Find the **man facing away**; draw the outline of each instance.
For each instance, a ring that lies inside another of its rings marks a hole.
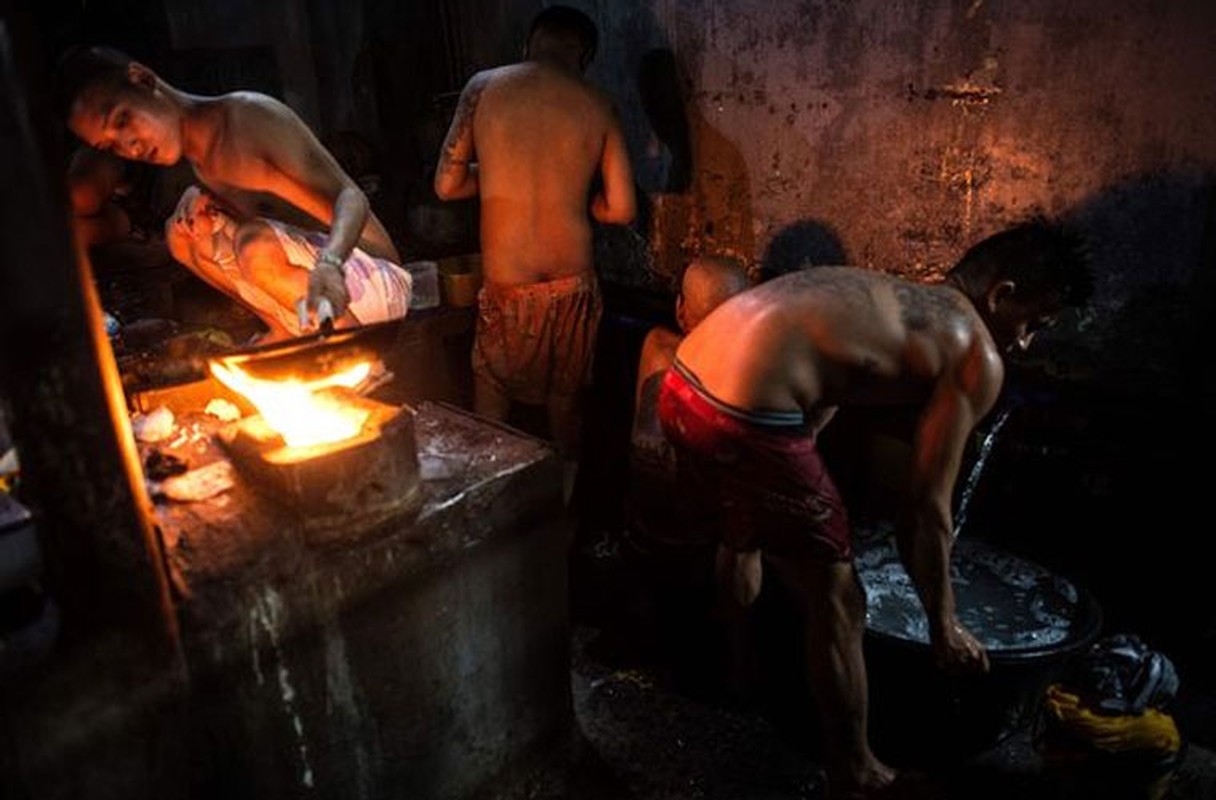
[[[57,68],[58,89],[71,130],[88,145],[126,159],[168,166],[186,158],[199,182],[219,198],[227,212],[239,220],[267,217],[298,222],[314,228],[328,226],[328,235],[308,276],[307,307],[318,312],[322,300],[327,300],[335,317],[342,317],[350,301],[344,279],[345,263],[357,246],[373,256],[400,263],[400,256],[387,231],[371,211],[368,198],[291,108],[272,97],[255,92],[239,91],[216,96],[193,95],[171,86],[148,67],[115,50],[96,46],[75,49],[64,55]]]
[[[479,72],[464,86],[442,149],[434,180],[435,193],[444,200],[478,197],[484,280],[473,347],[474,411],[495,419],[506,419],[513,402],[546,407],[551,435],[569,463],[577,459],[581,391],[589,379],[602,304],[592,257],[592,220],[607,224],[627,224],[634,218],[636,201],[628,152],[612,101],[581,76],[594,54],[598,36],[593,21],[581,12],[564,6],[549,6],[534,17],[522,62]]]
[[[996,402],[1004,380],[1003,352],[1027,347],[1037,328],[1050,322],[1067,307],[1085,302],[1093,283],[1074,236],[1059,226],[1037,218],[981,242],[968,251],[940,285],[917,284],[881,272],[847,267],[822,267],[777,277],[731,299],[714,311],[681,342],[660,391],[659,412],[663,428],[676,450],[681,480],[719,511],[716,533],[727,547],[744,554],[763,549],[766,561],[804,607],[809,678],[824,729],[825,761],[833,797],[864,796],[892,783],[897,775],[870,750],[867,728],[867,688],[863,649],[866,602],[853,562],[850,531],[841,498],[816,449],[815,437],[840,405],[903,406],[917,414],[913,460],[897,535],[898,549],[927,615],[935,663],[947,670],[986,671],[987,651],[959,621],[949,573],[953,534],[951,497],[968,438]]]
[[[689,533],[676,508],[675,473],[675,456],[660,426],[657,401],[663,376],[674,360],[677,346],[708,314],[727,299],[750,287],[750,280],[741,266],[735,259],[703,255],[692,260],[684,270],[676,300],[675,314],[678,331],[661,324],[652,328],[644,338],[639,357],[631,437],[631,453],[629,505],[632,531],[652,547],[659,543],[687,537]]]
[[[635,400],[635,424],[644,425],[646,430],[658,433],[658,421],[654,406],[658,387],[657,379],[673,362],[677,345],[710,312],[727,299],[750,287],[750,282],[746,272],[737,260],[732,258],[717,256],[700,256],[689,262],[681,277],[680,289],[676,297],[675,318],[678,330],[661,325],[648,330],[640,351]]]
[[[676,330],[661,324],[648,331],[640,350],[630,444],[625,552],[632,558],[648,593],[638,595],[638,602],[661,623],[657,635],[668,655],[682,663],[698,650],[682,637],[705,610],[699,600],[711,558],[715,576],[715,607],[730,645],[732,690],[745,690],[748,653],[742,606],[737,600],[740,589],[754,583],[747,580],[749,569],[758,576],[759,553],[742,555],[719,545],[698,521],[703,499],[682,495],[678,490],[675,455],[660,426],[657,403],[662,378],[673,363],[678,345],[712,310],[752,285],[745,270],[734,258],[702,255],[689,262],[682,275],[675,305]],[[695,670],[705,673],[708,665],[696,659]]]

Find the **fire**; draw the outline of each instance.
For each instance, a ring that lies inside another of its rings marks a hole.
[[[255,378],[237,366],[212,362],[210,368],[213,375],[227,386],[247,398],[257,409],[268,425],[281,435],[289,447],[305,447],[336,442],[356,436],[361,432],[370,412],[347,403],[323,390],[334,387],[353,388],[366,379],[371,372],[371,364],[363,361],[344,371],[311,381],[303,381],[298,379],[270,380]]]

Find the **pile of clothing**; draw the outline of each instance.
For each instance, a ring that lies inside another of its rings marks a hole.
[[[1038,742],[1048,771],[1059,779],[1067,797],[1129,798],[1158,800],[1166,795],[1173,774],[1184,753],[1183,740],[1169,710],[1180,684],[1171,659],[1147,646],[1137,635],[1123,633],[1100,639],[1068,666],[1060,680],[1046,687],[1044,723]]]

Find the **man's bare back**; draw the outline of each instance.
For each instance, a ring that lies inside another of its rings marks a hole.
[[[585,82],[574,67],[549,58],[536,58],[476,74],[465,87],[445,142],[435,180],[436,194],[445,199],[479,195],[481,247],[486,281],[499,285],[531,284],[586,273],[593,269],[590,216],[601,223],[628,223],[635,212],[634,186],[626,146],[613,104],[604,93]],[[594,199],[590,196],[598,175],[604,186]]]
[[[548,431],[574,464],[579,445],[581,395],[589,383],[603,305],[592,255],[592,220],[607,224],[628,224],[634,217],[637,203],[627,149],[612,103],[606,95],[582,79],[599,41],[595,24],[583,11],[563,5],[548,5],[534,16],[523,62],[477,73],[464,86],[440,152],[433,183],[436,195],[443,200],[480,199],[480,240],[485,284],[481,292],[473,349],[474,411],[495,419],[506,419],[514,405],[545,405],[548,411]]]
[[[972,374],[982,379],[970,388],[980,395],[993,395],[1001,380],[999,353],[980,317],[961,293],[946,285],[913,285],[880,272],[844,267],[820,267],[776,278],[727,302],[703,321],[680,345],[678,357],[717,399],[753,411],[802,411],[812,417],[839,405],[917,404],[927,402],[937,383],[970,363],[984,367]]]
[[[492,282],[514,284],[550,280],[591,270],[591,229],[588,218],[588,193],[610,136],[619,136],[611,104],[601,93],[565,72],[547,64],[531,62],[500,68],[487,75],[474,120],[474,142],[481,166],[481,237],[486,275]]]

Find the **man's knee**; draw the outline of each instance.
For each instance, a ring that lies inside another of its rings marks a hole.
[[[763,570],[762,563],[762,555],[759,549],[742,552],[732,550],[719,544],[715,560],[715,572],[720,592],[741,607],[749,607],[755,600],[761,590]]]
[[[241,223],[237,228],[234,237],[234,248],[238,261],[243,267],[266,262],[270,259],[281,259],[283,251],[277,236],[269,224],[260,219]]]
[[[548,399],[547,406],[551,435],[569,456],[577,459],[582,441],[582,409],[580,399],[577,395],[555,395]]]
[[[477,414],[501,421],[506,419],[511,407],[511,399],[499,382],[480,371],[475,366],[473,380],[473,410]]]

